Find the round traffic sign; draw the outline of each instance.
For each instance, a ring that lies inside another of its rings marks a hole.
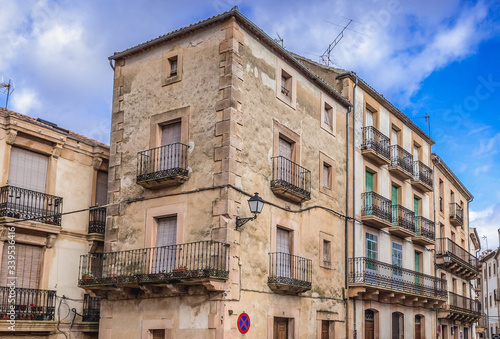
[[[247,333],[250,327],[250,319],[249,315],[245,313],[241,313],[238,318],[237,322],[237,326],[239,331],[244,334]]]

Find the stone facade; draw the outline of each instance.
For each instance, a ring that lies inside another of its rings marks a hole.
[[[103,251],[104,234],[89,234],[89,211],[56,217],[58,214],[87,208],[96,204],[97,173],[107,174],[109,149],[106,145],[43,121],[0,108],[0,155],[1,181],[0,204],[0,252],[5,259],[7,251],[13,251],[11,242],[15,239],[15,269],[9,267],[9,272],[16,272],[16,297],[12,303],[6,298],[6,283],[14,280],[6,276],[5,260],[0,262],[2,284],[0,306],[2,319],[0,323],[0,337],[13,337],[9,321],[5,314],[13,304],[16,313],[15,338],[25,335],[30,337],[63,338],[65,333],[75,338],[96,338],[98,330],[98,316],[90,322],[82,321],[84,292],[78,287],[74,278],[78,271],[80,256],[91,251]],[[15,183],[37,176],[40,171],[44,172],[38,183],[45,191],[30,189]],[[19,152],[30,159],[40,159],[45,168],[15,156]],[[58,332],[56,317],[58,312],[70,315],[60,322]],[[26,172],[24,176],[14,172]],[[11,164],[16,158],[18,165]],[[72,312],[73,307],[79,315]]]
[[[154,335],[176,338],[183,336],[199,338],[238,338],[237,319],[245,311],[251,318],[250,338],[273,338],[274,331],[286,331],[288,337],[301,338],[320,337],[322,331],[337,339],[345,337],[345,294],[344,225],[346,150],[346,119],[349,103],[330,87],[319,79],[238,12],[232,11],[187,28],[154,44],[115,54],[115,75],[110,162],[109,202],[105,250],[123,259],[126,250],[155,248],[159,242],[158,226],[165,217],[176,218],[174,242],[177,253],[171,265],[145,267],[148,273],[140,277],[122,269],[116,274],[111,272],[124,262],[104,263],[100,279],[80,277],[80,285],[91,293],[102,298],[100,338],[150,338]],[[172,146],[161,144],[162,127],[180,122],[180,147],[186,150],[186,163],[175,165],[187,169],[187,176],[180,171],[168,171],[158,176],[158,167],[143,180],[138,174],[145,162],[149,162],[158,146],[162,151]],[[223,244],[230,254],[219,277],[205,270],[193,270],[203,259],[197,249],[189,256],[190,263],[179,264],[181,252],[199,242]],[[236,231],[236,219],[250,215],[247,200],[257,191],[266,202],[259,216]],[[280,143],[289,143],[291,153],[287,157],[281,154]],[[329,123],[324,125],[324,107],[328,107]],[[153,283],[136,283],[139,279],[158,279]],[[154,249],[153,259],[160,257],[159,250]]]

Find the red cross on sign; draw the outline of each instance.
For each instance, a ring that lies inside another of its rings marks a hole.
[[[250,327],[250,319],[249,315],[245,313],[241,313],[238,318],[237,322],[237,326],[239,331],[244,334],[247,333]]]

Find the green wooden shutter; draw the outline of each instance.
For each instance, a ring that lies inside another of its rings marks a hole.
[[[418,237],[420,235],[419,222],[418,215],[419,217],[419,199],[415,198],[414,199],[414,206],[415,224],[415,232]]]
[[[367,171],[366,170],[365,185],[365,192],[367,193],[365,196],[365,211],[366,215],[372,215],[373,213],[373,195],[368,193],[373,192],[373,174]]]
[[[398,220],[397,215],[398,211],[397,207],[398,203],[398,187],[392,185],[391,193],[392,205],[392,216],[393,226],[398,226]]]
[[[367,171],[366,172],[366,178],[365,191],[368,192],[372,192],[373,190],[373,174]]]

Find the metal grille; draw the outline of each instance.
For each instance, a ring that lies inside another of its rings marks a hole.
[[[435,225],[434,221],[432,221],[421,216],[416,216],[415,219],[415,227],[416,235],[418,236],[422,236],[429,239],[434,240],[435,232]]]
[[[56,293],[56,291],[18,288],[14,289],[14,294],[13,296],[10,287],[0,287],[0,315],[4,319],[10,319],[9,316],[14,312],[15,320],[29,320],[50,321],[54,320]]]
[[[422,162],[420,161],[414,161],[413,166],[414,181],[421,181],[428,186],[431,187],[433,186],[433,174],[432,169],[431,169]]]
[[[363,128],[363,140],[362,149],[373,150],[380,155],[387,159],[390,159],[390,139],[372,126],[368,126]]]
[[[270,253],[270,274],[268,279],[268,283],[273,284],[280,284],[303,287],[303,288],[310,289],[312,280],[312,260],[282,252],[276,252],[274,253]]]
[[[448,238],[437,238],[436,241],[436,253],[438,256],[442,256],[446,254],[449,254],[452,260],[455,260],[463,264],[470,269],[474,271],[479,272],[479,262],[477,258],[472,255],[465,249],[450,239]]]
[[[451,310],[471,314],[478,317],[482,316],[481,315],[481,302],[477,301],[449,291],[449,304]]]
[[[394,227],[401,227],[415,233],[415,216],[414,212],[400,205],[392,205],[392,222]]]
[[[181,143],[175,143],[143,151],[138,153],[138,159],[137,182],[159,179],[163,179],[180,175],[181,176],[188,176],[187,163],[187,152],[188,146]]]
[[[459,204],[455,203],[451,203],[449,204],[450,210],[450,218],[452,219],[456,219],[459,223],[463,225],[463,209]]]
[[[272,157],[273,165],[273,179],[271,182],[271,187],[283,187],[303,197],[308,199],[310,198],[311,172],[303,167],[282,156]]]
[[[400,167],[405,171],[413,175],[413,157],[410,152],[404,150],[401,146],[397,145],[393,145],[392,147],[391,145],[391,166],[396,166]]]
[[[106,208],[104,207],[98,207],[100,208],[95,208],[90,210],[89,213],[89,224],[88,233],[96,233],[103,234],[105,233],[106,215]]]
[[[362,194],[362,216],[375,216],[387,221],[391,223],[392,217],[391,207],[392,201],[374,192],[367,192]]]
[[[100,318],[100,300],[101,299],[92,297],[88,294],[84,294],[84,301],[83,308],[82,321],[85,322],[99,322]]]

